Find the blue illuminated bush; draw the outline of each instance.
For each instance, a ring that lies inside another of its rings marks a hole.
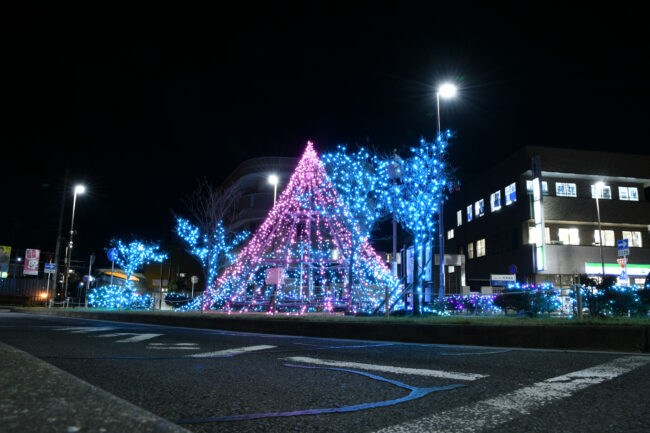
[[[132,288],[121,286],[108,286],[96,287],[90,291],[88,297],[88,302],[89,306],[95,308],[118,309],[147,310],[153,308],[153,299],[150,295],[137,293]]]

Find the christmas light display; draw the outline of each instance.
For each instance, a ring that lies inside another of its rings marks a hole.
[[[153,305],[153,298],[147,294],[140,294],[136,292],[130,287],[125,288],[121,286],[111,285],[94,288],[88,293],[88,305],[95,308],[100,308],[113,309],[117,308],[124,309],[135,309],[140,310],[147,309],[151,309]]]
[[[312,143],[308,142],[306,149],[287,186],[262,224],[239,254],[235,262],[218,277],[207,293],[206,306],[222,306],[226,310],[255,311],[329,311],[344,309],[352,312],[373,311],[383,303],[387,287],[391,293],[399,283],[368,241],[367,223],[357,221],[327,175],[324,166],[314,149]],[[267,270],[272,280],[267,284]],[[274,268],[283,269],[278,272]]]
[[[229,235],[222,221],[219,221],[210,233],[201,233],[199,228],[183,218],[177,218],[176,229],[176,233],[184,242],[187,248],[187,252],[195,256],[201,263],[206,281],[206,287],[211,287],[220,270],[233,262],[236,256],[234,249],[244,240],[248,237],[249,232],[245,231],[239,233],[233,236]]]
[[[127,288],[132,283],[130,279],[133,273],[139,269],[144,265],[151,262],[161,262],[167,258],[167,254],[159,252],[159,245],[152,243],[148,244],[141,241],[131,241],[128,245],[123,243],[121,239],[113,239],[110,244],[117,250],[118,254],[116,260],[117,264],[126,273],[126,280],[125,284]]]
[[[395,217],[402,227],[413,235],[414,253],[423,257],[419,260],[414,260],[415,263],[421,262],[423,266],[428,266],[425,259],[426,243],[434,241],[436,229],[436,217],[440,210],[440,204],[444,200],[451,184],[450,179],[451,175],[449,165],[446,161],[448,144],[446,140],[452,135],[448,131],[444,136],[440,135],[435,142],[428,142],[421,138],[419,147],[411,148],[411,156],[401,166],[401,179],[388,190],[387,204],[394,213]],[[423,272],[419,272],[416,265],[414,271],[413,293],[413,308],[419,314],[423,287]],[[387,171],[390,166],[386,165]]]

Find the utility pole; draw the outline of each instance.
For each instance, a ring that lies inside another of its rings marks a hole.
[[[58,228],[54,259],[55,269],[53,285],[53,299],[57,298],[56,297],[57,285],[58,281],[59,265],[60,249],[61,245],[64,211],[67,193],[68,183],[68,168],[66,168],[64,174],[63,190],[61,198],[61,203],[60,207]]]

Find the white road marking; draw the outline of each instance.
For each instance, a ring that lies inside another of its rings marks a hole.
[[[244,353],[249,352],[271,349],[278,346],[266,345],[258,345],[256,346],[251,346],[232,349],[223,350],[219,351],[202,353],[198,354],[190,355],[192,357],[202,358],[204,357],[233,356]]]
[[[99,335],[94,336],[94,337],[99,338],[115,337],[120,336],[131,335],[135,335],[132,333],[127,333],[121,332],[123,333],[114,333]]]
[[[511,421],[523,415],[527,415],[532,411],[560,399],[567,398],[578,391],[614,378],[650,363],[650,357],[632,356],[619,358],[604,364],[552,378],[512,392],[488,399],[466,406],[449,410],[413,421],[381,429],[375,433],[457,432],[473,432],[493,429],[504,423]]]
[[[69,331],[72,333],[87,333],[94,332],[107,331],[117,329],[114,327],[58,327],[60,328],[56,328],[56,330],[65,331]]]
[[[439,370],[421,369],[400,367],[340,361],[330,360],[323,360],[315,358],[305,357],[289,357],[283,359],[296,362],[344,368],[367,370],[400,374],[415,375],[433,377],[456,380],[471,381],[482,378],[487,377],[486,375],[470,373],[451,372]]]
[[[141,334],[131,334],[135,336],[121,340],[117,340],[116,343],[132,343],[139,342],[154,338],[162,335],[164,334],[152,333],[145,333]]]
[[[165,343],[149,343],[146,348],[148,349],[161,350],[200,350],[198,343],[173,343],[169,344]]]

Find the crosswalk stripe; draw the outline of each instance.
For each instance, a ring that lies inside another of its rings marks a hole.
[[[410,368],[382,365],[371,364],[320,359],[307,357],[289,357],[283,359],[292,361],[317,365],[322,365],[336,367],[384,372],[400,374],[415,375],[433,377],[455,380],[471,381],[487,377],[486,375],[470,373],[453,372],[437,370]]]
[[[190,355],[192,357],[200,358],[207,357],[232,356],[248,352],[258,351],[262,350],[271,349],[278,346],[266,345],[258,345],[256,346],[251,346],[225,350],[210,352],[203,353]]]
[[[62,327],[60,328],[56,328],[56,330],[63,331],[68,331],[72,333],[81,333],[100,332],[112,330],[117,329],[114,327]]]
[[[473,432],[493,429],[520,416],[529,414],[532,410],[561,399],[566,398],[583,389],[615,378],[623,374],[650,363],[650,357],[630,356],[616,359],[610,362],[545,380],[503,395],[480,401],[470,405],[449,410],[413,421],[381,429],[375,433],[413,433],[426,432],[430,433],[443,432]]]
[[[121,340],[117,340],[116,343],[133,343],[143,341],[157,337],[162,335],[164,334],[152,333],[145,333],[141,334],[136,334],[132,337]]]

